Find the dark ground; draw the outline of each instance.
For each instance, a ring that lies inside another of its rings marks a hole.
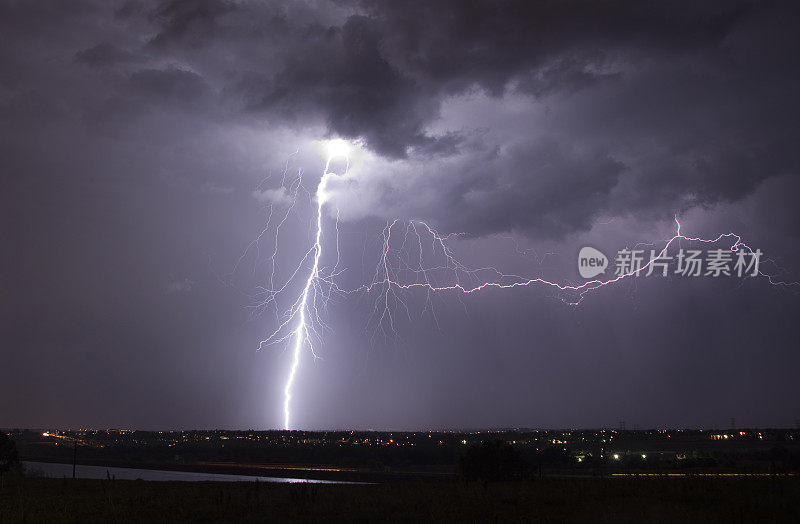
[[[457,481],[392,483],[375,485],[338,485],[188,482],[164,482],[84,480],[6,477],[0,490],[0,522],[39,522],[52,520],[74,522],[254,521],[265,520],[300,521],[352,521],[401,520],[580,522],[800,522],[800,482],[799,478],[711,478],[549,479],[511,483],[469,483]]]

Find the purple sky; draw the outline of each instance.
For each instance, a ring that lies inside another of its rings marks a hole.
[[[323,216],[323,267],[336,263],[335,222],[339,216],[340,287],[350,290],[373,279],[386,221],[424,221],[451,238],[453,253],[469,268],[492,266],[505,273],[580,284],[576,256],[581,246],[593,245],[611,256],[624,246],[669,239],[679,215],[686,235],[712,237],[734,230],[771,260],[763,269],[787,281],[800,280],[800,101],[797,6],[791,2],[622,2],[339,1],[335,2],[0,0],[0,218],[3,252],[0,262],[0,427],[273,428],[283,425],[282,395],[292,353],[285,343],[256,350],[305,283],[289,277],[313,243],[314,191],[325,167],[324,141],[341,136],[354,144],[348,180],[333,180]],[[333,294],[323,310],[317,362],[304,350],[293,391],[293,426],[303,428],[364,428],[591,427],[716,426],[794,426],[800,415],[797,287],[773,286],[764,278],[631,278],[588,295],[578,307],[564,304],[563,295],[541,285],[464,294],[397,290],[392,296],[394,330],[374,316],[380,293]],[[255,293],[270,281],[289,284],[274,306],[254,315]],[[284,215],[274,267],[271,260],[277,220]],[[303,172],[295,203],[292,183]],[[273,215],[257,249],[251,246]]]

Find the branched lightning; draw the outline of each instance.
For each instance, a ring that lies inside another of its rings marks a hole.
[[[314,347],[326,326],[320,313],[333,293],[348,295],[359,293],[374,297],[374,308],[366,324],[374,326],[373,336],[398,337],[395,322],[398,312],[412,317],[403,293],[418,291],[426,293],[422,314],[430,313],[438,327],[438,321],[433,304],[433,295],[450,292],[460,297],[494,289],[500,290],[538,286],[550,290],[567,305],[578,306],[589,293],[643,274],[672,247],[683,242],[709,244],[725,243],[732,253],[754,253],[736,232],[723,233],[713,238],[694,237],[683,234],[681,222],[675,217],[675,230],[672,236],[659,242],[636,244],[652,247],[663,244],[657,255],[636,269],[602,279],[597,278],[578,284],[505,273],[492,266],[471,268],[459,261],[449,244],[452,239],[462,237],[463,233],[440,234],[426,222],[417,220],[406,221],[394,220],[386,223],[377,240],[379,253],[372,280],[353,288],[341,288],[335,279],[341,273],[338,237],[339,215],[337,210],[335,223],[336,243],[336,262],[330,270],[320,267],[323,245],[324,205],[329,201],[328,184],[334,177],[343,178],[348,175],[349,161],[344,141],[332,141],[325,167],[313,198],[316,204],[313,243],[282,285],[275,287],[275,269],[280,240],[280,230],[294,207],[299,192],[303,189],[302,172],[286,187],[286,168],[281,183],[281,188],[288,187],[289,206],[279,218],[272,243],[271,268],[268,286],[258,288],[255,310],[261,313],[269,307],[274,307],[277,327],[259,345],[259,349],[286,341],[291,349],[291,364],[283,391],[284,429],[290,429],[292,393],[301,359],[303,348],[307,347],[314,358],[319,358]],[[306,275],[301,291],[283,314],[279,314],[277,298],[289,290],[302,275]],[[259,249],[259,243],[266,234],[275,215],[270,205],[265,226],[238,262],[237,267],[251,248]],[[762,271],[757,274],[767,279],[770,284],[778,286],[800,286],[800,282],[788,282]],[[341,175],[331,171],[331,162],[338,157],[344,158],[347,167]],[[529,253],[515,244],[515,251],[520,254]],[[554,253],[545,253],[543,257],[537,257],[539,262]],[[308,274],[302,271],[310,263]]]
[[[687,236],[681,233],[681,224],[675,216],[676,233],[668,240],[655,258],[637,269],[606,280],[590,280],[579,285],[562,284],[541,278],[527,278],[512,274],[505,274],[493,267],[470,269],[462,265],[452,254],[445,242],[446,238],[441,236],[424,222],[416,222],[430,234],[433,244],[440,247],[447,264],[426,268],[421,267],[411,270],[423,276],[424,281],[402,283],[393,277],[386,259],[389,249],[391,231],[398,221],[388,224],[384,233],[385,242],[382,260],[379,265],[383,269],[379,277],[372,282],[361,286],[349,292],[362,291],[370,292],[377,287],[404,289],[420,288],[429,291],[458,291],[469,294],[491,288],[505,289],[539,284],[553,288],[563,292],[575,292],[576,299],[565,299],[569,305],[579,305],[586,293],[647,271],[656,259],[665,255],[672,245],[680,241],[714,244],[727,239],[734,239],[729,251],[736,252],[742,249],[751,254],[753,250],[735,233],[723,233],[712,239]],[[429,272],[443,270],[450,270],[455,282],[450,284],[438,285],[432,283]],[[489,272],[493,278],[476,285],[471,285],[461,280],[466,276],[472,277]],[[794,286],[798,282],[787,282],[778,280],[774,275],[762,274],[772,285]],[[416,232],[415,222],[411,222],[411,228]],[[651,242],[643,245],[653,245]]]
[[[325,326],[319,316],[318,298],[328,296],[333,289],[329,285],[327,294],[320,284],[332,282],[338,271],[338,233],[337,234],[337,262],[330,273],[323,278],[320,266],[322,251],[323,208],[329,197],[327,190],[328,181],[333,177],[340,176],[330,170],[331,163],[336,157],[344,156],[347,161],[346,152],[341,146],[336,150],[330,149],[323,174],[315,192],[316,208],[316,219],[314,243],[302,258],[300,263],[282,286],[275,289],[274,285],[275,263],[278,247],[277,232],[272,257],[272,269],[269,288],[260,290],[267,295],[258,306],[263,307],[269,304],[276,304],[275,299],[300,273],[304,264],[310,258],[312,262],[310,270],[301,293],[284,315],[284,319],[273,332],[259,344],[259,349],[272,344],[287,340],[292,341],[292,360],[290,370],[284,388],[284,429],[290,429],[292,390],[299,365],[303,347],[308,346],[314,358],[318,358],[311,335],[317,334],[315,325]],[[278,227],[283,224],[296,200],[297,189],[295,189],[292,204],[287,211]],[[302,186],[298,175],[297,187]],[[336,224],[338,232],[338,215]],[[341,176],[346,176],[346,170]]]
[[[674,219],[676,228],[673,236],[658,243],[663,246],[655,257],[637,269],[616,274],[606,280],[594,279],[579,284],[563,283],[539,277],[524,277],[519,275],[504,273],[494,267],[469,268],[458,261],[447,244],[448,239],[462,234],[441,235],[428,224],[421,221],[410,221],[403,228],[398,220],[388,222],[382,233],[383,244],[373,280],[352,290],[339,290],[345,293],[374,293],[377,297],[372,317],[376,330],[395,335],[392,314],[393,304],[399,304],[408,309],[399,293],[410,290],[421,290],[427,294],[426,309],[430,306],[432,293],[453,292],[463,296],[493,289],[506,289],[535,286],[541,286],[554,291],[563,302],[571,306],[578,306],[588,294],[599,289],[646,273],[657,260],[666,255],[671,247],[682,242],[712,244],[728,241],[730,252],[753,253],[753,249],[745,243],[738,234],[731,232],[720,234],[713,238],[704,238],[682,234],[682,226],[677,215]],[[791,282],[779,279],[778,274],[768,274],[762,270],[757,274],[775,286],[800,286],[800,282]],[[423,263],[423,238],[429,239],[430,247],[427,251],[439,257],[440,263],[428,266]],[[414,264],[410,264],[406,250],[409,233],[415,238],[417,256]],[[391,248],[393,235],[403,237],[398,248]],[[644,245],[653,247],[656,243],[639,243],[634,248]],[[775,262],[765,258],[763,262]]]

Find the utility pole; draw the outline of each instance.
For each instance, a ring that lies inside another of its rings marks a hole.
[[[76,477],[76,468],[77,448],[77,440],[74,441],[73,454],[73,461],[72,478],[75,479]]]

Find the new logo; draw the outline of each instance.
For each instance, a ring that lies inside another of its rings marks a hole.
[[[580,249],[578,257],[578,269],[581,276],[585,279],[590,279],[595,277],[600,274],[604,273],[608,265],[608,259],[600,250],[587,246]]]

